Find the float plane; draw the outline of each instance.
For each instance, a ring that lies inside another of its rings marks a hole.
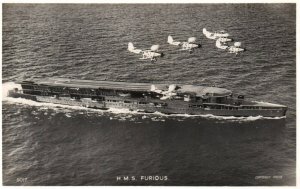
[[[241,48],[241,42],[235,42],[233,46],[228,47],[229,54],[230,53],[235,53],[237,56],[238,53],[246,51],[246,49],[245,48]]]
[[[199,48],[202,46],[199,44],[194,43],[196,42],[196,38],[194,37],[190,37],[187,42],[183,42],[175,41],[173,40],[172,36],[169,35],[168,38],[167,42],[171,45],[180,46],[182,47],[181,50],[187,50],[191,53],[193,53],[193,52],[195,48]]]
[[[142,54],[142,58],[139,59],[150,59],[152,63],[153,62],[157,61],[157,58],[162,57],[165,55],[162,53],[157,52],[159,48],[159,45],[155,45],[151,46],[152,47],[148,50],[144,50],[138,49],[134,47],[133,43],[129,42],[128,46],[128,50],[133,53],[138,54]]]
[[[159,98],[162,100],[165,100],[170,99],[178,94],[175,92],[174,91],[176,90],[177,86],[173,84],[171,85],[169,85],[168,90],[165,91],[157,89],[155,85],[151,85],[151,89],[150,89],[151,91],[159,94],[163,96]]]

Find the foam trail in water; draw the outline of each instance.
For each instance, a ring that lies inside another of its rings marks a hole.
[[[13,82],[2,83],[2,94],[3,100],[12,103],[19,103],[28,105],[42,107],[40,108],[45,109],[45,107],[48,107],[54,109],[58,107],[68,109],[89,111],[101,113],[108,112],[115,114],[138,114],[143,115],[146,113],[136,111],[132,111],[128,109],[122,108],[123,109],[115,108],[111,108],[105,111],[105,110],[94,109],[78,106],[63,105],[61,104],[48,103],[38,102],[26,99],[20,98],[16,98],[8,97],[7,95],[9,90],[11,90],[15,88],[21,89],[21,85],[17,84]],[[152,115],[164,117],[184,117],[188,118],[193,117],[197,118],[198,117],[210,119],[224,120],[243,121],[253,121],[265,119],[284,119],[285,117],[273,117],[253,116],[245,117],[223,116],[216,116],[211,114],[203,115],[176,114],[169,115],[159,112],[155,112],[153,113],[147,113],[147,115]]]
[[[15,88],[22,89],[20,84],[17,84],[13,82],[5,82],[7,83],[3,83],[2,86],[2,99],[6,98],[8,96],[8,92],[9,90],[13,90]]]

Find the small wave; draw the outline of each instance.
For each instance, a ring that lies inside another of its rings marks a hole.
[[[23,152],[25,148],[25,146],[20,146],[22,147],[19,147],[11,151],[8,155],[10,157],[15,156],[15,155]]]

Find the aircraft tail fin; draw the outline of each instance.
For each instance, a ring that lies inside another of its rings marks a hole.
[[[142,52],[142,50],[140,49],[136,49],[133,44],[134,43],[130,42],[128,44],[128,49],[130,52],[138,54]]]
[[[128,50],[130,51],[135,49],[135,48],[132,42],[129,42],[128,45]]]
[[[169,35],[168,38],[168,43],[171,44],[172,44],[174,40],[173,39],[171,35]]]
[[[175,90],[176,89],[176,85],[175,84],[171,84],[170,86],[169,84],[168,92],[171,92]]]
[[[196,39],[195,37],[192,37],[188,38],[188,40],[189,43],[193,43],[197,40]]]
[[[155,85],[151,85],[151,87],[150,91],[155,91],[156,89]]]
[[[159,45],[152,45],[150,49],[152,50],[150,51],[157,51],[159,49]]]
[[[234,45],[236,47],[240,47],[241,46],[241,42],[235,42]]]
[[[179,46],[181,43],[182,42],[176,41],[175,42],[171,35],[168,36],[168,41],[167,42],[172,45]]]

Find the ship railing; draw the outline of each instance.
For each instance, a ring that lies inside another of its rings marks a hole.
[[[242,105],[238,106],[230,104],[226,104],[212,103],[203,103],[203,105],[205,108],[208,107],[211,109],[221,109],[225,108],[225,109],[229,108],[233,108],[234,109],[233,110],[238,110],[236,109],[241,110],[278,110],[283,108],[279,107],[267,107],[251,105]],[[218,107],[219,108],[214,108],[214,107]],[[232,109],[230,109],[228,110],[232,110]]]
[[[203,105],[209,105],[222,106],[234,107],[238,107],[237,108],[241,106],[237,106],[233,104],[228,104],[214,103],[203,103]]]

